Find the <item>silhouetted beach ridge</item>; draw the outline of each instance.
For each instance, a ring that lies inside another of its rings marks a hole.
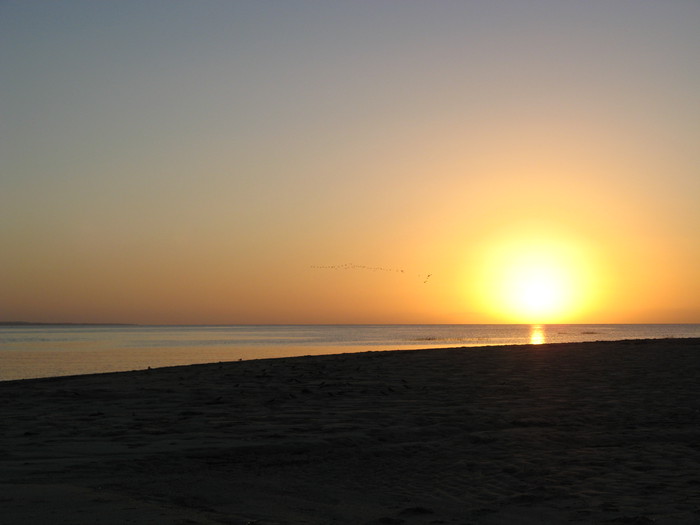
[[[700,338],[375,352],[257,360],[0,383],[4,449],[1,456],[3,505],[1,523],[199,523],[203,524],[454,523],[697,523],[700,518],[697,490],[700,467],[700,398],[696,379],[700,376]]]

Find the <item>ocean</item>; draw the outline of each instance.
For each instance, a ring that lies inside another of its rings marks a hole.
[[[44,325],[0,325],[0,380],[9,380],[110,372],[202,363],[367,351],[480,346],[652,338],[667,338],[700,337],[700,324],[653,324],[461,325],[312,325],[186,326]]]

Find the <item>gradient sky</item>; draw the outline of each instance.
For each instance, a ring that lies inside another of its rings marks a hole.
[[[579,304],[571,304],[555,320],[571,322],[700,322],[700,2],[688,0],[556,0],[287,2],[77,1],[60,2],[23,0],[0,2],[0,320],[162,323],[468,323],[526,321],[500,312],[492,287],[503,280],[495,270],[520,247],[565,246],[564,264],[576,267]]]

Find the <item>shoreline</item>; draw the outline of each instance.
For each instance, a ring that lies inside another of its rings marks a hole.
[[[126,374],[175,368],[181,368],[216,365],[225,365],[243,362],[278,360],[288,360],[313,357],[338,357],[349,354],[358,354],[358,355],[390,352],[394,353],[409,352],[426,352],[442,350],[458,350],[465,351],[495,349],[503,349],[529,347],[548,347],[552,348],[569,345],[592,345],[611,343],[633,344],[639,342],[687,341],[700,340],[700,337],[661,337],[657,338],[619,339],[588,341],[539,343],[486,344],[471,346],[443,346],[412,348],[385,349],[348,351],[324,354],[309,354],[274,357],[244,358],[227,361],[215,361],[198,363],[182,364],[137,368],[130,370],[118,370],[99,372],[92,372],[63,375],[34,377],[11,379],[0,379],[0,385],[5,383],[14,382],[67,379],[88,376],[99,376],[115,374]],[[357,345],[356,348],[362,348],[362,345]],[[372,348],[368,346],[364,348]]]
[[[142,325],[130,323],[82,323],[60,322],[44,322],[22,321],[0,321],[0,327],[127,327],[142,326]]]
[[[4,523],[200,523],[205,524],[360,523],[372,524],[483,523],[697,523],[700,519],[697,491],[700,486],[700,399],[696,385],[700,372],[700,337],[384,351],[277,358],[156,368],[147,370],[2,381],[0,387],[4,445],[1,454]]]
[[[468,347],[655,338],[700,337],[700,324],[686,325],[590,325],[578,324],[549,326],[537,325],[390,325],[298,326],[176,327],[132,326],[110,327],[68,326],[0,327],[0,381],[9,380],[135,370],[202,363],[223,362],[263,358],[332,354],[373,350],[416,350],[430,348]]]

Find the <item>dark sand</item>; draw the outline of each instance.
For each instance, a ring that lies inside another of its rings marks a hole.
[[[5,382],[0,385],[0,524],[354,524],[577,523],[700,524],[700,339],[667,340],[362,353],[188,366],[136,372]]]

